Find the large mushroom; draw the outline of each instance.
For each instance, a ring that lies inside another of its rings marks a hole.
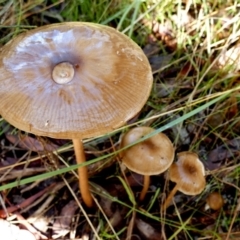
[[[73,140],[77,163],[85,163],[85,157],[82,139],[94,137],[105,134],[123,125],[142,109],[150,93],[152,85],[152,74],[148,60],[139,46],[126,36],[112,28],[94,23],[70,22],[44,26],[19,35],[8,43],[1,49],[0,62],[0,113],[9,123],[22,130],[38,135],[56,138]],[[84,203],[91,208],[93,201],[89,189],[87,167],[83,166],[78,169],[80,189]]]
[[[171,141],[164,133],[159,133],[155,135],[120,152],[120,156],[123,163],[131,170],[135,172],[144,176],[143,188],[140,194],[140,200],[144,199],[150,184],[150,175],[156,175],[162,173],[168,169],[171,165],[174,159],[175,150]],[[137,127],[130,130],[122,136],[121,140],[120,147],[123,148],[135,142],[145,136],[153,132],[154,128],[143,126],[141,127]]]
[[[205,175],[204,165],[203,164],[199,159],[197,154],[193,152],[187,151],[183,152],[181,152],[177,154],[178,158],[177,162],[172,164],[172,165],[169,169],[169,179],[174,182],[176,183],[175,187],[172,189],[168,196],[163,205],[163,209],[166,209],[169,205],[173,197],[176,193],[177,191],[181,191],[183,193],[187,195],[196,195],[201,193],[204,189],[206,184]]]

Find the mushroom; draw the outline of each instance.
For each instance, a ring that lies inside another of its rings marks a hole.
[[[161,173],[165,171],[169,168],[172,163],[174,159],[174,148],[172,143],[166,135],[162,133],[159,133],[155,135],[120,152],[120,156],[123,163],[131,170],[139,174],[144,175],[144,179],[143,188],[140,195],[140,200],[144,199],[150,184],[150,175],[156,175]],[[154,131],[154,129],[150,127],[143,126],[134,128],[129,131],[122,136],[120,146],[122,148],[133,143],[138,140]]]
[[[206,183],[205,176],[204,178],[205,172],[204,167],[202,162],[198,159],[198,155],[192,152],[185,151],[187,152],[181,152],[177,154],[178,158],[177,162],[172,164],[172,165],[169,169],[169,179],[177,184],[174,187],[165,201],[163,205],[163,209],[166,209],[169,205],[173,197],[178,190],[187,195],[195,195],[199,194],[204,190]]]
[[[44,26],[21,34],[12,40],[1,49],[0,64],[0,110],[2,117],[14,126],[24,131],[43,136],[62,139],[72,139],[77,163],[81,164],[86,161],[82,139],[103,135],[123,125],[138,113],[146,102],[152,87],[152,75],[149,62],[140,47],[125,35],[110,27],[92,23],[76,22],[70,22]],[[78,168],[80,190],[85,204],[90,207],[94,204],[89,188],[87,166],[82,166]]]
[[[221,209],[224,204],[224,200],[222,196],[219,192],[213,192],[209,194],[206,200],[205,210],[209,209],[209,208],[216,211]]]

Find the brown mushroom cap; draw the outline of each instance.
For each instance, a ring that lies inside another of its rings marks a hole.
[[[180,191],[187,195],[196,195],[202,192],[205,187],[206,184],[204,167],[202,163],[198,158],[198,155],[192,152],[182,152],[177,154],[179,160],[175,163],[173,163],[169,170],[169,176],[170,180],[176,183],[177,183],[178,189]]]
[[[165,171],[169,168],[172,163],[174,159],[174,148],[172,143],[166,135],[162,133],[159,133],[127,149],[121,152],[120,155],[123,162],[129,169],[137,173],[145,175],[156,175],[161,173]],[[133,143],[141,138],[154,131],[154,129],[150,127],[137,127],[132,129],[123,136],[121,140],[121,148]]]
[[[222,196],[219,192],[213,192],[209,194],[206,200],[208,207],[214,210],[218,210],[222,208],[224,204],[224,200]]]
[[[71,22],[44,26],[19,35],[2,48],[0,58],[0,113],[9,123],[22,130],[36,134],[57,138],[69,139],[74,138],[86,138],[104,134],[123,125],[138,113],[145,103],[150,93],[152,85],[152,73],[147,59],[140,47],[125,35],[109,27],[92,23]],[[58,66],[65,68],[59,72]]]

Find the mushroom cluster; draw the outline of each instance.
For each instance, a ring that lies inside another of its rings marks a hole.
[[[9,42],[1,49],[0,62],[0,113],[9,123],[22,130],[38,135],[56,138],[73,140],[77,163],[85,163],[85,157],[82,139],[94,137],[105,134],[123,125],[140,111],[148,98],[152,85],[152,74],[150,64],[140,47],[125,35],[110,27],[92,23],[74,22],[69,22],[44,26],[21,34]],[[88,175],[86,165],[78,168],[80,189],[86,206],[92,207],[93,203],[88,184]]]
[[[153,132],[154,128],[142,126],[144,127],[137,127],[130,130],[121,137],[120,142],[120,148],[124,148],[119,154],[123,164],[132,171],[144,175],[143,188],[138,199],[143,200],[149,187],[150,181],[150,175],[155,175],[165,172],[163,171],[169,170],[169,179],[177,184],[175,186],[172,190],[163,205],[163,209],[166,209],[169,205],[173,197],[178,190],[187,195],[196,195],[202,192],[206,184],[204,167],[202,163],[198,158],[197,154],[187,151],[178,153],[178,162],[173,163],[175,152],[175,150],[169,138],[164,133],[159,133],[148,138],[136,144],[140,139]],[[126,148],[129,144],[130,148]]]

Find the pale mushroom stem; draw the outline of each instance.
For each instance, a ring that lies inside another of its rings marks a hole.
[[[143,188],[140,194],[139,200],[142,201],[144,200],[146,194],[150,184],[150,176],[144,175]]]
[[[178,189],[178,186],[177,183],[170,193],[164,203],[162,207],[163,210],[167,210],[166,209],[169,205],[173,197],[176,193]]]
[[[83,200],[87,207],[92,207],[93,205],[93,199],[91,195],[89,186],[88,177],[88,171],[86,166],[83,166],[78,168],[79,184],[80,192]],[[76,161],[78,164],[85,163],[86,159],[84,149],[84,147],[81,139],[72,139],[75,153]]]

